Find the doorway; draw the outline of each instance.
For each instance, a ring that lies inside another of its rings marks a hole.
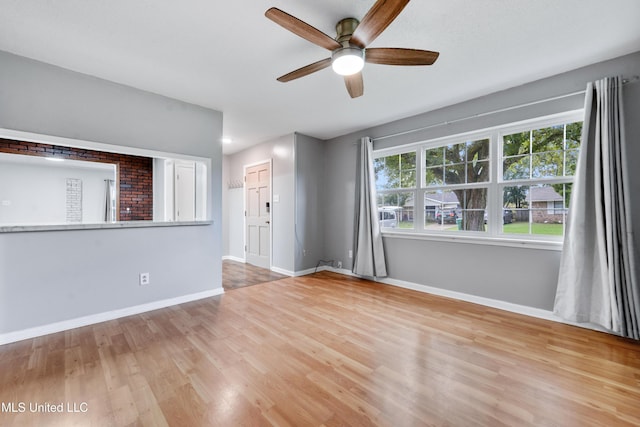
[[[270,270],[271,264],[271,161],[245,167],[245,258],[247,263]]]

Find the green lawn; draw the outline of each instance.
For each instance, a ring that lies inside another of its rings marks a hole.
[[[547,223],[531,223],[531,234],[538,235],[563,235],[563,224]],[[505,224],[503,230],[504,233],[513,234],[529,234],[529,223],[525,222],[516,222],[509,224]]]
[[[549,224],[541,223],[531,223],[531,234],[536,235],[562,235],[563,231],[563,224],[547,223]],[[529,222],[515,222],[510,224],[505,224],[503,230],[504,234],[529,234]],[[404,229],[410,229],[414,227],[413,222],[400,221],[397,228]],[[457,230],[457,225],[446,224],[439,230],[448,230],[450,231]]]

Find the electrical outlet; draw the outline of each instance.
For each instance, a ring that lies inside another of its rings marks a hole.
[[[140,273],[139,278],[139,285],[142,286],[150,284],[150,274],[148,273]]]
[[[349,250],[348,253],[348,257],[351,259],[353,257],[353,253],[352,250]]]
[[[342,268],[342,261],[337,261],[337,268],[340,269]]]

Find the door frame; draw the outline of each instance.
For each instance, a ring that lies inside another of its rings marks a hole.
[[[243,233],[244,259],[245,263],[247,263],[247,253],[246,249],[247,245],[247,235],[246,231],[247,227],[246,214],[247,209],[246,202],[247,195],[246,174],[247,169],[256,166],[267,163],[269,164],[269,197],[270,201],[269,218],[269,270],[271,270],[273,263],[273,207],[273,161],[272,157],[267,159],[243,165],[243,210],[244,214],[243,221]]]

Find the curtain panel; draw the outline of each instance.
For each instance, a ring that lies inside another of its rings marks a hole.
[[[376,277],[387,277],[387,272],[382,237],[379,224],[376,200],[375,181],[375,173],[373,163],[373,142],[370,137],[365,137],[360,140],[359,154],[357,166],[356,191],[354,231],[354,258],[352,272],[361,276]]]
[[[566,320],[598,324],[613,332],[629,338],[640,339],[640,295],[636,274],[636,256],[631,218],[627,156],[626,157],[622,103],[622,78],[616,77],[603,79],[588,84],[585,99],[585,115],[580,153],[573,187],[561,261],[554,313]]]

